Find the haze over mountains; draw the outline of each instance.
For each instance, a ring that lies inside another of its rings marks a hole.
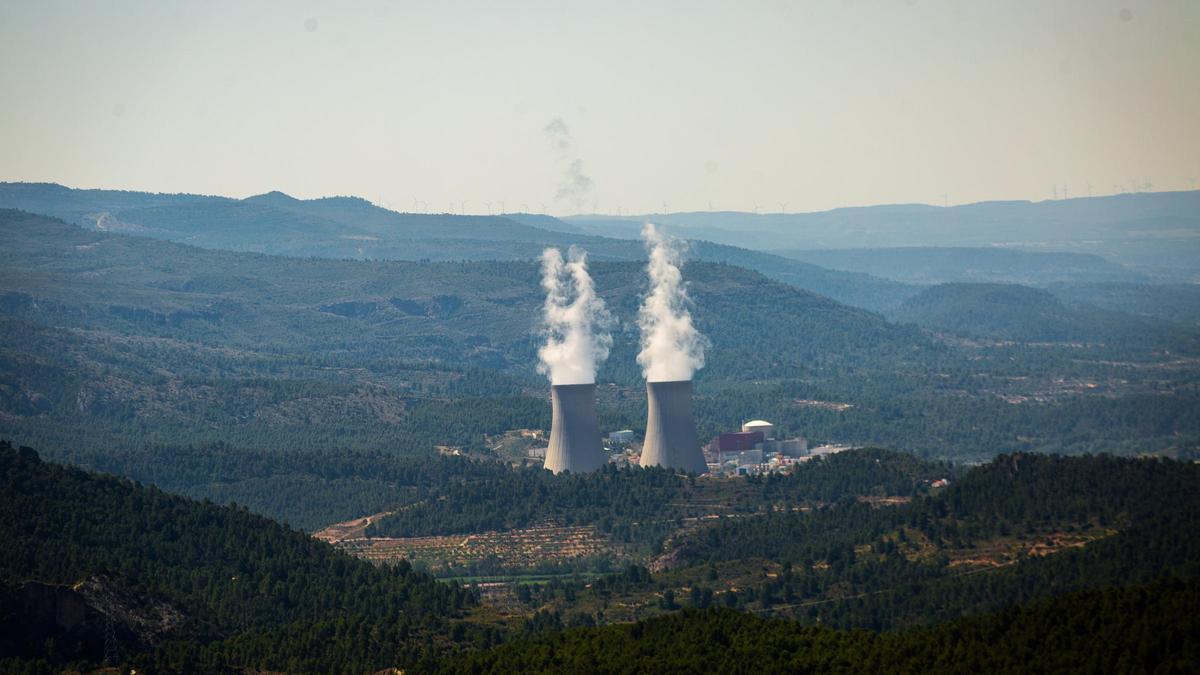
[[[1150,274],[1176,280],[1195,280],[1200,261],[1200,191],[1137,193],[1036,202],[1015,201],[968,204],[946,208],[919,204],[845,208],[816,213],[758,214],[731,212],[642,215],[625,218],[576,216],[566,219],[588,230],[630,234],[632,225],[644,219],[663,223],[679,235],[766,250],[802,250],[907,247],[1001,247],[1037,251],[1057,251],[1095,254]]]
[[[689,213],[623,217],[575,216],[564,219],[532,214],[485,216],[397,213],[352,196],[299,200],[275,191],[245,199],[103,190],[75,190],[54,184],[0,183],[0,206],[50,215],[90,228],[165,239],[205,247],[305,257],[408,260],[487,260],[536,258],[544,245],[584,245],[594,260],[640,260],[644,254],[636,236],[641,223],[650,219],[691,240],[692,259],[735,264],[760,271],[772,278],[874,311],[889,311],[919,291],[919,285],[946,282],[993,282],[1041,285],[1102,283],[1191,282],[1200,278],[1200,192],[1134,194],[1044,202],[996,202],[944,208],[917,205],[858,208],[808,214]],[[1132,302],[1113,307],[1114,293],[1094,293],[1077,287],[1062,297],[1070,302],[1093,302],[1128,311],[1148,303]],[[1119,291],[1115,296],[1148,293],[1144,287]],[[1167,295],[1188,294],[1178,288],[1162,292]]]

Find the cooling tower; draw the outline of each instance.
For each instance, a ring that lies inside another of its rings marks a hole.
[[[685,381],[657,382],[647,382],[648,413],[646,432],[640,463],[644,467],[657,465],[683,471],[703,473],[708,469],[697,437],[693,415],[691,395],[691,380]]]
[[[552,427],[544,467],[556,473],[569,470],[573,473],[593,471],[603,466],[608,461],[601,445],[601,439],[595,411],[595,384],[576,384],[572,385],[555,385],[551,387],[552,407]]]

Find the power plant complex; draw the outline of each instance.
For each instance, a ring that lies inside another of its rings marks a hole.
[[[707,465],[697,436],[691,401],[692,381],[647,382],[647,424],[640,462],[641,467],[660,466],[681,471],[700,473],[707,471]],[[552,385],[551,390],[552,415],[550,436],[543,466],[555,473],[566,471],[577,473],[593,471],[603,466],[609,460],[602,444],[595,409],[595,384]]]
[[[543,466],[555,473],[570,471],[576,473],[597,470],[607,462],[596,418],[595,377],[598,366],[608,355],[613,339],[607,331],[610,318],[587,270],[585,252],[572,246],[565,261],[558,249],[548,247],[542,254],[542,285],[547,294],[543,308],[546,342],[539,351],[539,370],[551,378],[552,428]],[[658,466],[679,471],[705,473],[708,467],[697,436],[692,404],[692,374],[703,365],[705,341],[695,328],[688,311],[686,292],[679,269],[681,250],[675,241],[647,222],[642,233],[649,257],[646,270],[652,286],[639,307],[638,322],[641,333],[641,350],[636,357],[647,383],[647,424],[640,460],[642,467]],[[633,433],[624,430],[616,435],[623,442],[631,442]]]
[[[804,437],[776,438],[775,425],[763,420],[744,421],[740,431],[722,432],[702,447],[698,439],[692,404],[692,381],[647,382],[647,420],[644,441],[638,446],[633,430],[622,430],[609,433],[607,439],[612,448],[606,448],[597,422],[595,384],[552,385],[551,389],[552,423],[548,448],[530,448],[529,456],[534,459],[544,458],[543,467],[555,473],[567,472],[582,473],[599,469],[609,462],[636,463],[643,467],[657,466],[680,472],[705,473],[721,476],[748,475],[787,471],[796,464],[849,449],[847,445],[824,445],[810,449]]]

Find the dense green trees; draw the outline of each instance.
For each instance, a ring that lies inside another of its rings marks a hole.
[[[497,470],[491,476],[447,481],[440,487],[433,487],[394,514],[376,522],[367,534],[379,536],[418,536],[512,529],[548,522],[570,525],[594,525],[619,541],[649,544],[655,549],[661,537],[677,528],[680,519],[708,515],[714,512],[761,512],[801,503],[837,499],[858,494],[913,495],[931,480],[953,474],[955,469],[945,464],[923,461],[911,456],[875,449],[849,451],[802,465],[791,475],[751,479],[747,482],[689,478],[658,468],[615,468],[612,464],[594,473],[578,475],[554,475],[541,469]]]
[[[919,495],[908,505],[879,508],[848,499],[808,512],[770,513],[756,518],[732,519],[697,532],[679,543],[678,557],[693,564],[758,557],[786,564],[780,576],[740,592],[731,606],[768,610],[825,625],[884,629],[987,611],[1071,590],[1149,580],[1163,573],[1200,577],[1200,465],[1170,461],[1125,459],[1102,456],[1070,458],[1026,454],[1002,457],[962,474],[947,488],[931,496]],[[968,550],[984,543],[1018,534],[1031,541],[1050,533],[1095,532],[1099,540],[1045,557],[1033,556],[982,574],[964,574],[969,568],[951,566],[943,551]]]
[[[431,652],[428,639],[449,632],[449,621],[477,602],[473,593],[414,572],[405,564],[379,569],[245,510],[192,501],[124,480],[41,462],[31,449],[0,445],[0,582],[8,590],[30,581],[67,586],[88,580],[100,587],[110,603],[147,603],[130,598],[153,597],[181,616],[178,624],[148,635],[135,624],[120,624],[123,652],[131,661],[178,669],[193,661],[210,670],[226,663],[329,672],[356,672],[389,664],[413,662]],[[8,635],[23,631],[27,617],[8,606],[2,616]],[[58,658],[63,647],[42,654],[42,640],[24,642],[25,655]],[[329,632],[335,636],[328,651],[311,649],[312,641]],[[376,637],[358,641],[363,633]],[[14,589],[4,596],[19,597]],[[290,649],[308,643],[308,649]]]
[[[441,662],[429,672],[454,673],[694,673],[707,672],[740,673],[785,672],[829,673],[996,672],[1052,673],[1069,672],[1189,672],[1200,659],[1200,622],[1194,609],[1200,602],[1200,582],[1166,579],[1148,585],[1073,594],[990,615],[959,620],[936,627],[882,634],[811,627],[721,609],[691,610],[630,625],[578,629],[538,636]]]
[[[42,462],[32,450],[2,444],[0,459],[0,665],[7,671],[49,672],[64,664],[96,663],[101,657],[103,615],[115,617],[122,661],[151,670],[215,670],[237,666],[304,672],[362,672],[398,664],[421,671],[602,670],[735,669],[755,655],[754,668],[827,670],[1058,669],[1076,660],[1098,670],[1179,666],[1195,656],[1192,618],[1178,615],[1196,601],[1200,564],[1200,465],[1165,460],[1011,455],[968,471],[879,450],[852,451],[807,464],[794,475],[731,482],[696,479],[660,471],[611,469],[581,476],[509,471],[495,464],[447,461],[440,467],[376,464],[417,491],[439,471],[462,467],[467,474],[421,494],[411,517],[395,520],[389,527],[421,528],[444,519],[455,527],[491,527],[490,512],[507,528],[555,512],[621,529],[660,509],[676,515],[717,503],[735,505],[733,516],[671,540],[683,567],[655,575],[638,565],[585,581],[557,581],[517,589],[517,599],[533,616],[504,625],[472,619],[475,595],[412,571],[408,564],[375,568],[245,510],[183,499],[129,481]],[[1028,540],[1071,531],[1091,533],[1088,544],[976,574],[949,565],[944,554],[1019,533]],[[577,601],[595,609],[635,597],[650,598],[654,612],[711,608],[639,624],[560,633],[563,628],[605,623],[602,611],[557,611]],[[85,598],[90,624],[69,633],[32,617],[38,587]],[[711,561],[731,571],[770,563],[777,572],[729,589]],[[766,621],[716,607],[791,617],[800,623]],[[879,506],[864,497],[911,496],[907,504]],[[155,629],[137,616],[178,616]],[[216,452],[207,471],[230,471]],[[930,489],[931,478],[948,476],[950,487]],[[353,474],[353,464],[322,469]],[[505,639],[530,638],[487,652]]]

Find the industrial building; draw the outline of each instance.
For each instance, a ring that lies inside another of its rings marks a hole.
[[[764,434],[760,431],[744,431],[740,432],[729,432],[720,434],[717,438],[717,450],[722,453],[729,454],[734,454],[750,450],[764,442]]]
[[[708,444],[705,455],[713,470],[723,473],[747,474],[775,471],[808,458],[807,440],[801,437],[786,439],[775,439],[775,428],[772,423],[762,420],[753,420],[742,425],[742,431],[721,433]]]
[[[631,443],[635,438],[635,433],[631,430],[626,429],[610,432],[608,435],[609,442],[614,443]]]

